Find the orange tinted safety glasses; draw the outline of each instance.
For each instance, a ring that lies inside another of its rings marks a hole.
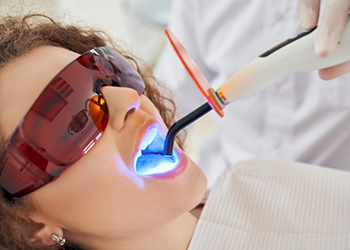
[[[129,87],[137,91],[139,95],[144,91],[145,85],[137,70],[123,56],[113,49],[108,47],[99,47],[86,52],[68,65],[52,79],[35,102],[6,143],[0,162],[0,184],[11,196],[19,197],[29,193],[49,182],[82,157],[95,145],[102,135],[108,123],[108,104],[103,97],[101,90],[102,86]]]

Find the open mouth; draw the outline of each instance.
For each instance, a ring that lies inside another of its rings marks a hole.
[[[135,156],[134,167],[136,172],[140,175],[145,176],[161,174],[169,172],[173,170],[177,167],[179,160],[178,154],[174,149],[172,156],[163,156],[164,143],[165,141],[161,134],[159,130],[158,124],[149,127],[143,138],[138,151]]]

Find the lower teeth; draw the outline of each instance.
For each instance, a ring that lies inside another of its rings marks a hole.
[[[146,154],[139,157],[136,163],[136,170],[138,174],[143,175],[148,175],[152,174],[163,173],[168,171],[172,169],[175,162],[174,156],[164,156],[160,154]]]

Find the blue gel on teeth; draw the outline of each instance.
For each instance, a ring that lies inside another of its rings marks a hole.
[[[163,152],[164,145],[165,141],[160,134],[157,134],[153,140],[151,144],[149,144],[145,150],[142,150],[142,154],[162,154]]]
[[[149,145],[145,149],[140,152],[135,164],[135,170],[139,175],[146,176],[165,173],[173,170],[177,167],[179,159],[178,155],[174,149],[172,156],[163,155],[164,144],[165,142],[164,138],[163,138],[160,133],[158,129],[157,132]],[[146,140],[150,138],[145,136]]]
[[[171,170],[170,166],[175,164],[175,160],[173,156],[165,156],[158,154],[146,154],[139,157],[136,163],[136,167],[138,174],[142,175],[159,174],[167,172]]]

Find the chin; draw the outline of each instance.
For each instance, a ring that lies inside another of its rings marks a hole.
[[[188,163],[187,170],[189,171],[188,176],[189,174],[189,184],[190,188],[185,192],[191,192],[191,205],[188,210],[192,209],[198,205],[202,199],[205,193],[207,185],[207,180],[205,175],[201,168],[189,158],[188,159]]]

